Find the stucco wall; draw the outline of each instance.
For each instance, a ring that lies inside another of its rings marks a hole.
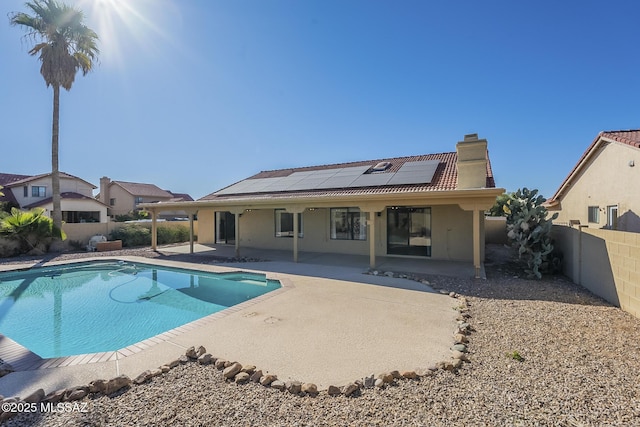
[[[52,181],[49,175],[42,178],[28,182],[28,197],[24,197],[23,186],[17,186],[12,188],[12,191],[19,205],[24,206],[32,204],[44,199],[52,196]],[[89,197],[93,198],[93,189],[85,183],[77,179],[60,178],[60,192],[74,192]],[[46,187],[46,193],[44,198],[36,197],[32,197],[32,186],[42,186]],[[63,209],[67,211],[72,209]]]
[[[640,234],[631,232],[624,232],[589,228],[585,227],[580,229],[561,226],[553,226],[553,235],[557,245],[564,255],[564,273],[576,283],[581,285],[610,302],[635,316],[640,318]]]
[[[473,215],[471,211],[464,211],[456,205],[431,206],[432,224],[432,259],[473,261],[473,228],[472,221]],[[330,238],[330,210],[323,208],[305,211],[303,215],[303,227],[304,237],[298,239],[298,251],[315,252],[327,252],[365,255],[369,254],[369,235],[365,241],[353,240],[335,240]],[[275,221],[273,209],[245,211],[240,218],[239,246],[270,249],[293,250],[293,239],[289,237],[275,237]],[[199,243],[214,243],[214,215],[212,210],[200,210],[198,214],[199,229],[198,238]],[[386,210],[376,217],[376,255],[386,255]],[[481,220],[481,236],[484,235],[484,222]]]
[[[109,208],[109,214],[114,216],[117,215],[124,215],[135,209],[135,200],[133,196],[128,192],[123,189],[117,185],[111,185],[109,189],[109,199],[105,202],[110,205],[110,199],[115,199],[115,204]]]
[[[627,184],[640,182],[640,150],[621,143],[609,143],[600,150],[583,170],[561,200],[561,207],[558,218],[554,223],[568,226],[570,220],[579,220],[581,225],[587,225],[591,228],[604,228],[607,223],[607,206],[618,205],[618,230],[640,232],[640,185],[629,185]],[[599,223],[588,223],[588,206],[600,206]],[[635,166],[628,166],[632,161]]]

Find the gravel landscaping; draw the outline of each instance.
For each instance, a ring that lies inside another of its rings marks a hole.
[[[110,396],[91,395],[78,402],[86,404],[87,412],[70,412],[21,414],[4,422],[8,426],[115,426],[132,425],[221,426],[358,425],[447,426],[558,425],[563,426],[640,425],[640,321],[562,277],[545,277],[542,281],[522,278],[514,264],[490,251],[486,265],[487,281],[465,280],[439,276],[424,277],[436,287],[461,294],[468,300],[473,330],[469,337],[469,360],[455,373],[439,370],[434,375],[411,380],[398,380],[383,388],[363,389],[349,397],[319,394],[315,397],[294,395],[254,383],[238,385],[224,380],[222,372],[211,366],[190,362],[179,366],[142,384]],[[160,257],[158,253],[142,249],[105,253],[104,256],[125,255]],[[187,255],[166,257],[183,261],[214,263],[223,260]],[[63,254],[54,259],[59,260],[86,256],[82,254]]]

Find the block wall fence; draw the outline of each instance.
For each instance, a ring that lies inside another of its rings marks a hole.
[[[573,282],[582,286],[616,306],[640,319],[640,233],[626,232],[583,227],[577,228],[565,226],[553,226],[552,236],[556,241],[556,245],[564,255],[564,272]]]

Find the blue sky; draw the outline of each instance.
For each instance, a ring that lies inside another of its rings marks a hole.
[[[537,188],[550,198],[599,131],[640,128],[640,32],[636,29],[640,3],[633,1],[494,1],[204,0],[68,0],[85,11],[87,22],[101,36],[100,64],[87,76],[78,75],[71,91],[61,93],[60,169],[98,185],[101,175],[117,180],[152,183],[175,192],[189,192],[195,199],[263,170],[452,151],[466,133],[476,133],[487,139],[497,185],[511,191],[521,187]],[[8,25],[8,17],[0,27],[0,142],[0,173],[35,174],[49,172],[52,93],[39,74],[40,62],[26,54],[31,45],[22,39],[23,30]],[[26,11],[23,0],[1,0],[0,17],[14,11]]]

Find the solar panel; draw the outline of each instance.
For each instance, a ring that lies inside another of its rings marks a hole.
[[[386,172],[365,174],[372,166],[363,166],[293,172],[290,176],[271,178],[247,179],[214,193],[221,195],[307,190],[339,188],[356,188],[387,185],[430,183],[439,164],[439,160],[405,162],[397,172]]]
[[[406,162],[387,183],[390,185],[413,184],[426,183],[430,183],[432,180],[436,170],[439,164],[439,160],[429,160],[425,161]]]

